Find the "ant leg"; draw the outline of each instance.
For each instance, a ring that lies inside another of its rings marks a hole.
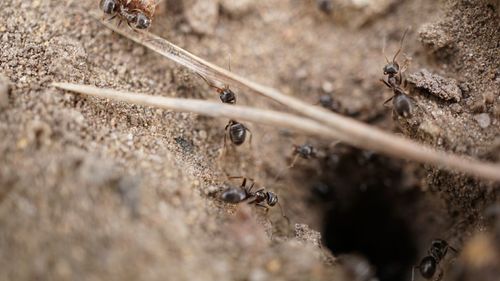
[[[227,125],[226,125],[224,130],[225,130],[224,136],[223,149],[221,154],[221,158],[223,156],[225,156],[227,148],[227,140],[229,132],[228,131],[229,127],[231,123],[231,121],[229,121]]]
[[[299,154],[296,154],[294,157],[293,161],[291,163],[287,168],[293,168],[299,157]]]
[[[118,14],[115,14],[108,19],[106,20],[110,21],[117,17]],[[104,21],[104,16],[103,19]]]
[[[388,87],[392,89],[392,86],[386,81],[382,79],[378,79],[382,82]]]
[[[245,126],[245,130],[249,132],[250,136],[249,137],[249,147],[251,151],[252,149],[252,141],[253,135],[251,131],[246,127]]]
[[[248,188],[247,193],[250,193],[248,194],[252,193],[252,190],[255,184],[255,182],[252,182],[251,186]],[[263,190],[262,188],[261,190]]]
[[[235,179],[243,179],[243,181],[240,187],[246,190],[248,194],[249,193],[250,193],[252,189],[255,184],[255,180],[252,178],[245,177],[241,176],[228,176],[229,181],[230,180]],[[244,186],[246,186],[246,182],[247,180],[252,182],[251,186],[248,189]]]
[[[448,246],[448,248],[456,254],[458,254],[458,250],[451,246]]]
[[[444,274],[444,272],[440,266],[438,266],[438,270],[439,270],[438,274],[435,280],[436,281],[440,281],[442,278]]]
[[[223,147],[221,153],[219,157],[219,159],[224,157],[226,153],[227,141],[227,130],[224,135]]]
[[[413,266],[412,269],[411,281],[414,281],[415,269],[417,269],[420,267],[418,266]]]
[[[256,203],[258,204],[254,204],[257,206],[265,209],[265,213],[267,214],[269,210],[269,207],[266,206],[261,203]]]
[[[138,33],[138,31],[134,29],[135,28],[131,26],[133,25],[129,24],[131,23],[127,21],[127,26],[134,32]]]
[[[393,96],[386,100],[383,105],[384,105],[384,106],[394,98],[394,94]]]
[[[282,206],[278,201],[277,204],[279,207],[281,211],[282,216],[287,220],[288,225],[289,227],[291,223],[289,218],[285,215],[284,210]]]

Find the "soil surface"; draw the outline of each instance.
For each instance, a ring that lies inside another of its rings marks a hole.
[[[98,8],[98,1],[3,0],[0,14],[0,68],[0,280],[410,280],[412,268],[427,254],[433,238],[445,239],[453,248],[440,263],[444,280],[496,280],[500,274],[500,185],[338,144],[304,137],[295,132],[248,123],[253,142],[236,147],[228,146],[222,157],[224,128],[228,121],[80,96],[53,89],[50,82],[74,82],[162,96],[219,100],[218,93],[189,71],[110,31],[88,14]],[[489,161],[500,161],[500,3],[492,0],[414,1],[380,0],[366,1],[348,0],[190,1],[160,1],[149,32],[159,35],[201,57],[222,66],[229,66],[235,72],[316,105],[325,94],[332,98],[331,109],[370,124],[449,151]],[[410,78],[406,90],[412,105],[411,116],[403,117],[392,111],[392,103],[383,104],[393,93],[380,81],[386,61],[382,49],[390,60],[397,51],[402,34],[409,28],[398,63],[411,58],[406,74]],[[221,193],[230,186],[240,186],[241,179],[228,180],[228,175],[254,178],[257,186],[276,193],[285,216],[277,205],[267,210],[248,204],[229,205],[220,200]],[[285,110],[277,103],[233,89],[237,94],[238,104]],[[293,145],[312,144],[317,151],[317,158],[299,159],[291,169]]]

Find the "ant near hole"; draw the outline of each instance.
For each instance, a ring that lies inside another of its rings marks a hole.
[[[99,4],[100,9],[107,15],[111,16],[109,20],[119,17],[118,27],[122,22],[122,21],[126,21],[128,26],[135,31],[138,29],[146,29],[150,27],[155,10],[158,3],[157,0],[101,0]]]
[[[251,132],[246,126],[239,122],[234,120],[230,120],[226,126],[225,128],[224,145],[224,149],[226,148],[227,142],[227,140],[228,136],[230,140],[234,145],[238,146],[244,143],[246,139],[247,133],[247,132],[250,133],[249,142],[251,146],[252,134]]]
[[[292,168],[295,164],[299,157],[303,159],[307,159],[314,158],[317,156],[317,152],[315,148],[310,144],[305,143],[307,144],[299,145],[293,145],[293,149],[292,154],[294,157],[291,163],[288,167],[288,168]]]
[[[415,269],[419,270],[422,277],[426,279],[431,279],[436,274],[436,270],[439,269],[438,277],[434,280],[440,281],[443,275],[443,271],[439,265],[449,250],[453,251],[455,254],[459,252],[445,241],[446,240],[438,239],[432,241],[431,246],[428,252],[428,256],[425,256],[421,261],[419,265],[413,266],[412,271],[412,277],[411,281],[414,281],[414,275]]]
[[[405,59],[405,61],[401,67],[397,61],[397,58],[401,51],[403,47],[403,43],[407,33],[409,29],[406,29],[401,39],[399,48],[391,61],[390,62],[385,53],[385,43],[384,41],[383,53],[387,63],[383,68],[383,73],[387,76],[387,80],[381,79],[379,80],[384,84],[393,91],[393,96],[388,99],[384,102],[384,105],[392,100],[394,110],[399,116],[408,117],[412,114],[413,108],[413,102],[400,85],[406,86],[406,81],[403,77],[403,74],[406,70],[409,64],[410,59]]]
[[[256,191],[252,191],[255,185],[255,180],[251,178],[248,178],[240,176],[233,176],[228,179],[242,179],[242,184],[238,187],[231,187],[227,189],[222,193],[221,198],[224,202],[234,204],[238,204],[248,200],[248,204],[252,204],[265,209],[266,213],[269,211],[269,208],[278,205],[281,211],[282,216],[289,222],[289,218],[285,214],[276,194],[270,191],[265,191],[265,188],[262,188]],[[247,186],[247,180],[252,182],[250,186]]]

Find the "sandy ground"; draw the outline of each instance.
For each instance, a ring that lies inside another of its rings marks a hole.
[[[163,96],[218,100],[218,95],[194,74],[111,32],[88,14],[98,6],[97,1],[3,0],[0,11],[0,177],[0,280],[371,280],[371,274],[358,273],[371,266],[381,280],[408,280],[413,265],[426,255],[431,239],[442,237],[459,250],[459,254],[442,262],[445,280],[492,280],[500,274],[500,216],[499,185],[331,143],[276,128],[248,124],[253,134],[252,144],[229,149],[226,158],[219,158],[227,121],[77,96],[51,88],[52,81],[76,82]],[[387,1],[372,1],[363,10],[353,4],[363,1],[333,0],[331,14],[320,11],[314,1],[279,0],[261,1],[203,1],[204,13],[196,12],[196,1],[167,1],[160,3],[150,31],[218,65],[227,66],[230,56],[232,71],[315,104],[321,95],[330,94],[339,105],[338,112],[390,131],[394,131],[433,146],[490,161],[500,161],[500,33],[498,1]],[[389,58],[397,50],[401,34],[410,26],[403,52],[413,59],[407,73],[417,78],[408,90],[417,108],[411,118],[394,117],[391,108],[382,104],[392,93],[379,81],[385,61],[382,51],[384,37]],[[228,205],[218,200],[221,191],[240,182],[227,180],[226,175],[256,178],[257,183],[277,193],[291,224],[282,217],[278,207],[267,212],[250,205]],[[320,152],[318,159],[300,160],[292,170],[285,169],[291,158],[292,144],[312,143]],[[278,104],[237,91],[239,104],[282,109]],[[363,255],[366,259],[337,257],[347,253]]]

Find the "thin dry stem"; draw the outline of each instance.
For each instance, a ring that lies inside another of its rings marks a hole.
[[[117,91],[109,89],[102,89],[91,86],[65,83],[54,83],[55,87],[87,95],[117,100],[135,104],[158,107],[171,110],[185,112],[191,112],[216,117],[224,117],[235,119],[288,128],[312,135],[325,137],[336,140],[343,136],[337,131],[318,122],[310,119],[290,114],[274,111],[241,106],[229,105],[199,100],[170,98]],[[500,181],[500,165],[491,164],[450,154],[417,144],[422,149],[429,153],[425,155],[433,155],[429,158],[423,157],[416,157],[412,158],[412,154],[404,150],[401,154],[392,152],[387,154],[399,158],[407,158],[421,162],[434,164],[439,163],[443,168],[460,171],[475,176],[496,181]]]
[[[291,114],[268,110],[234,105],[229,105],[221,103],[195,99],[187,99],[171,98],[119,91],[115,90],[98,88],[93,86],[65,83],[53,83],[54,87],[86,95],[104,98],[121,101],[133,104],[156,107],[181,112],[190,112],[213,117],[225,117],[231,119],[242,120],[290,129],[315,136],[320,136],[332,139],[336,139],[337,136],[334,130],[313,120]]]
[[[299,113],[309,117],[327,125],[335,130],[339,140],[357,147],[382,153],[396,157],[434,165],[440,167],[446,167],[450,169],[455,169],[475,175],[483,175],[487,178],[494,179],[500,179],[500,166],[492,164],[486,165],[472,165],[472,161],[467,161],[463,158],[454,156],[443,152],[439,152],[432,148],[402,137],[382,131],[376,128],[347,117],[337,114],[317,106],[306,104],[298,99],[282,94],[278,90],[258,84],[210,63],[178,47],[164,39],[147,32],[132,32],[126,29],[120,28],[108,22],[100,21],[107,27],[146,47],[194,71],[226,84],[237,85],[243,88],[247,88],[253,92],[270,98],[293,109]],[[476,164],[481,164],[481,162],[475,161]]]

